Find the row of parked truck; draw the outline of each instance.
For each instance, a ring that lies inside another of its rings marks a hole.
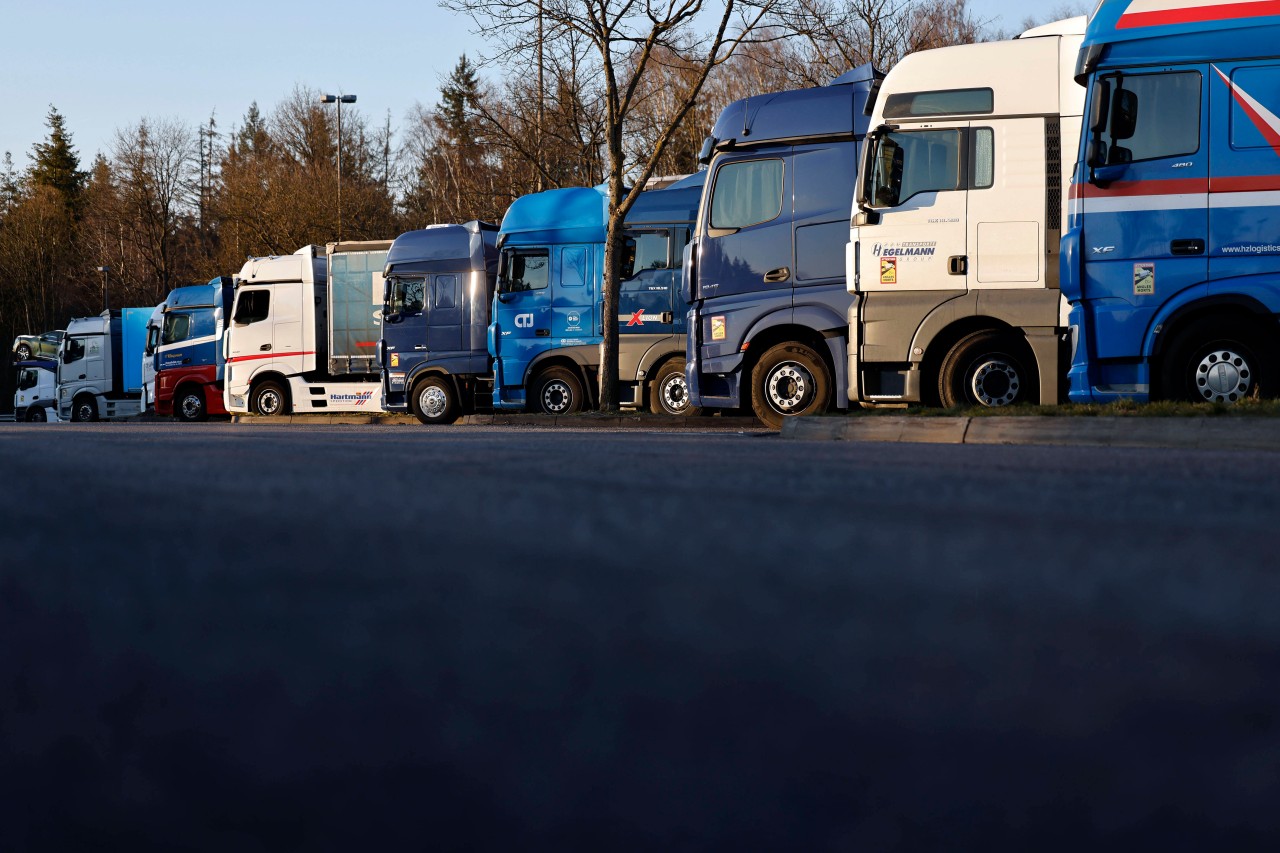
[[[748,408],[765,422],[854,405],[986,405],[1171,398],[1228,402],[1276,391],[1280,305],[1280,117],[1280,19],[1267,3],[1196,4],[1170,0],[1103,0],[1092,14],[1032,29],[1013,40],[918,52],[883,75],[865,65],[823,87],[754,96],[726,107],[700,153],[706,170],[641,196],[626,220],[627,250],[619,296],[619,376],[625,406],[679,414]],[[499,227],[480,222],[434,226],[387,241],[304,247],[293,255],[250,259],[237,275],[173,291],[162,305],[71,322],[57,362],[57,410],[64,419],[86,420],[137,411],[145,392],[107,378],[141,321],[157,411],[195,420],[213,412],[411,411],[428,424],[482,408],[571,412],[594,405],[603,327],[601,291],[608,205],[601,187],[535,193],[513,202]]]

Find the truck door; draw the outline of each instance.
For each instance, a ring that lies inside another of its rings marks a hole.
[[[636,229],[628,231],[619,292],[619,335],[672,335],[674,322],[673,295],[675,288],[675,262],[671,255],[671,229]]]
[[[234,383],[245,383],[256,368],[274,357],[274,340],[270,319],[272,303],[272,289],[268,287],[242,287],[237,292],[234,305],[226,355],[226,380],[229,386]]]
[[[596,320],[597,303],[599,299],[596,259],[590,245],[557,246],[558,262],[558,274],[553,277],[552,296],[552,325],[551,334],[557,346],[565,346],[567,341],[589,342],[581,339],[600,334]]]
[[[1098,358],[1139,356],[1156,309],[1173,295],[1207,279],[1209,145],[1205,144],[1209,116],[1207,87],[1208,66],[1184,66],[1150,74],[1103,75],[1095,79],[1087,115],[1085,181],[1075,184],[1083,217],[1084,292],[1090,313],[1093,353]],[[1145,384],[1135,375],[1135,385]]]
[[[440,274],[432,277],[427,322],[427,348],[432,355],[456,352],[462,349],[462,318],[460,277],[456,274]]]
[[[792,239],[792,180],[787,167],[791,148],[776,151],[776,156],[724,155],[717,157],[699,247],[697,297],[714,298],[740,294],[757,294],[762,291],[789,291],[793,284]]]
[[[508,386],[523,386],[527,367],[537,354],[549,348],[551,339],[551,250],[546,247],[511,247],[503,250],[494,314],[496,355],[501,359],[502,383]]]
[[[968,291],[971,264],[968,255],[968,188],[974,172],[969,162],[970,132],[969,122],[940,122],[917,129],[885,131],[868,139],[861,203],[871,210],[872,222],[858,227],[856,253],[857,319],[858,355],[863,362],[910,362],[910,345],[922,319],[937,306]],[[886,396],[900,396],[900,390],[885,388]]]

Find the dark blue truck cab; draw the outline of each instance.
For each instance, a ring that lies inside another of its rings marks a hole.
[[[463,224],[436,225],[399,235],[390,247],[384,271],[383,328],[379,351],[385,410],[392,412],[412,411],[423,424],[449,424],[460,415],[488,408],[493,383],[486,336],[497,271],[497,225],[473,221]]]
[[[702,151],[708,177],[685,269],[689,300],[686,372],[693,406],[724,409],[750,406],[761,420],[777,428],[784,417],[824,411],[834,398],[838,407],[847,408],[847,312],[852,299],[845,286],[845,253],[861,143],[869,127],[868,108],[882,75],[866,64],[821,87],[760,95],[731,103],[720,116]]]

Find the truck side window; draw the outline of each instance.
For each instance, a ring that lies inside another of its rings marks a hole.
[[[958,129],[889,133],[879,138],[873,155],[870,204],[879,207],[895,207],[922,193],[955,190],[961,188],[961,169],[962,131]]]
[[[161,344],[172,344],[187,340],[190,336],[190,315],[185,313],[170,313],[165,316],[161,340]]]
[[[545,249],[539,250],[509,250],[504,253],[502,274],[498,284],[500,292],[519,292],[544,289],[549,285],[549,252]]]
[[[1102,138],[1106,146],[1105,166],[1195,154],[1200,148],[1201,76],[1198,72],[1168,72],[1170,73],[1101,78],[1100,83],[1116,87],[1110,97],[1110,108]]]
[[[412,314],[419,313],[424,309],[425,301],[425,279],[397,278],[391,279],[390,294],[390,312]]]
[[[85,353],[85,347],[83,341],[73,338],[69,338],[64,341],[63,348],[63,363],[66,364],[72,363],[84,357]]]
[[[719,168],[716,176],[711,203],[710,227],[729,229],[748,227],[775,219],[781,213],[783,190],[783,162],[780,158],[729,163]]]
[[[994,183],[994,134],[992,128],[977,128],[972,130],[970,156],[971,160],[970,177],[970,189],[984,189],[992,187]]]
[[[233,321],[238,325],[247,325],[267,319],[269,312],[270,290],[257,290],[240,292],[237,302]]]
[[[433,286],[434,290],[432,304],[433,310],[449,310],[457,307],[458,301],[458,277],[454,275],[439,275],[435,277]]]
[[[627,280],[646,270],[657,269],[665,269],[669,267],[669,232],[668,231],[632,232],[626,235],[625,251],[622,264],[622,279]]]
[[[36,383],[36,375],[34,370],[28,369],[22,369],[20,375],[18,385],[18,390],[24,390],[35,387]]]

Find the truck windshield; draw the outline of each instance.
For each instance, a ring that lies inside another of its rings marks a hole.
[[[961,131],[957,129],[886,133],[878,138],[875,145],[868,153],[867,200],[874,207],[895,207],[921,193],[954,190],[961,187]]]
[[[510,293],[544,289],[549,285],[549,252],[545,249],[504,250],[501,260],[498,288],[500,293]]]
[[[391,282],[389,301],[387,308],[389,314],[407,314],[420,313],[424,307],[425,279],[395,278]]]

